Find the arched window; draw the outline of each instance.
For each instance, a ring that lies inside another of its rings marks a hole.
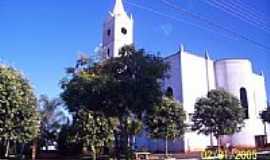
[[[110,36],[111,34],[111,30],[109,28],[107,31],[107,35]]]
[[[245,113],[245,117],[246,119],[249,118],[248,109],[249,111],[248,107],[249,108],[248,102],[247,93],[246,89],[242,87],[241,89],[240,87],[240,100],[241,104],[244,109]]]
[[[110,49],[108,47],[107,52],[107,57],[110,57]]]
[[[166,96],[171,97],[173,97],[173,89],[170,87],[168,87],[166,91]]]

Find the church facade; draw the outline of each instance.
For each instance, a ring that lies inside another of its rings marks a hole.
[[[233,146],[254,147],[260,145],[265,138],[265,131],[264,126],[260,117],[260,113],[267,108],[267,99],[264,75],[254,73],[253,70],[252,63],[247,59],[230,59],[212,60],[206,51],[205,56],[201,57],[191,53],[181,46],[178,52],[167,57],[164,58],[171,66],[169,73],[170,77],[164,81],[164,89],[168,88],[172,89],[175,98],[182,103],[187,116],[186,123],[191,125],[191,118],[194,112],[194,104],[198,98],[206,96],[207,92],[213,89],[223,89],[238,97],[241,102],[242,107],[246,109],[245,118],[245,126],[240,132],[233,135],[221,136],[221,144],[229,144]],[[112,12],[109,12],[109,16],[104,23],[103,38],[103,54],[104,58],[120,56],[118,54],[119,49],[125,45],[133,44],[133,18],[125,12],[122,0],[116,0],[114,8]],[[206,147],[210,145],[210,137],[190,131],[187,131],[183,138],[170,142],[169,143],[169,150],[175,152],[186,151],[196,151],[205,149]],[[156,140],[148,138],[144,132],[143,134],[137,136],[136,146],[140,150],[159,151],[163,151],[165,144],[163,140]],[[269,132],[269,126],[265,129]]]
[[[228,136],[221,136],[221,144],[229,144],[233,146],[254,147],[261,144],[265,136],[264,130],[264,126],[260,117],[260,113],[267,108],[267,100],[264,75],[253,73],[252,64],[248,59],[230,59],[212,60],[206,52],[204,57],[200,57],[185,50],[183,46],[182,46],[179,52],[168,57],[165,58],[171,65],[170,78],[164,81],[165,88],[171,87],[176,99],[182,103],[187,115],[187,123],[189,124],[194,112],[194,105],[198,98],[206,96],[207,92],[213,89],[223,89],[231,93],[239,99],[243,108],[246,110],[245,117],[245,126],[241,130],[241,132]],[[210,145],[210,137],[198,134],[194,132],[187,132],[184,137],[184,151],[191,151],[200,150]]]

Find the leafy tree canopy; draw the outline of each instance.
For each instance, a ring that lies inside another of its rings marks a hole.
[[[174,140],[175,138],[179,138],[183,136],[185,129],[186,126],[184,122],[186,118],[185,112],[184,111],[182,105],[172,98],[164,97],[163,98],[161,104],[157,105],[153,109],[153,110],[147,112],[145,118],[145,123],[147,130],[150,135],[150,137],[155,138],[169,139]]]
[[[156,103],[160,101],[162,96],[161,85],[161,80],[166,77],[166,73],[169,67],[163,60],[162,58],[154,55],[146,54],[144,50],[135,50],[135,48],[131,46],[125,46],[120,52],[120,57],[109,59],[97,64],[92,64],[85,60],[80,60],[78,65],[74,68],[69,68],[72,74],[70,78],[62,82],[62,87],[64,90],[62,97],[71,112],[75,112],[81,108],[86,108],[92,110],[103,112],[105,115],[121,117],[130,115],[132,113],[141,118],[142,113],[147,109],[152,107]]]
[[[217,137],[220,135],[228,135],[240,131],[244,124],[244,113],[239,101],[236,97],[229,93],[223,90],[211,90],[206,97],[198,99],[195,105],[195,111],[192,119],[193,123],[192,130],[195,130],[206,135],[213,133]]]
[[[74,142],[79,143],[83,143],[84,147],[88,147],[97,146],[101,147],[112,142],[113,140],[113,131],[115,127],[112,120],[110,118],[106,118],[104,115],[90,111],[80,110],[77,115],[76,117],[75,115],[73,129],[75,132],[75,137]]]
[[[270,109],[268,106],[266,110],[265,110],[260,114],[261,118],[263,121],[264,122],[270,123]]]
[[[39,110],[38,110],[41,116],[40,130],[41,132],[40,136],[39,143],[42,146],[48,146],[55,142],[58,136],[59,132],[59,131],[64,124],[69,124],[70,122],[68,115],[65,113],[63,104],[61,99],[57,98],[50,99],[49,97],[45,95],[41,95],[39,99]]]
[[[19,72],[13,68],[9,66],[5,66],[1,65],[0,68],[0,140],[9,141],[26,142],[30,141],[38,135],[38,128],[39,116],[37,112],[37,100],[35,96],[28,80]]]
[[[102,147],[110,145],[113,142],[114,138],[114,131],[115,127],[116,127],[111,118],[108,118],[102,114],[99,113],[81,109],[76,115],[74,118],[74,122],[72,126],[71,127],[71,135],[73,143],[77,144],[81,144],[82,146],[87,148],[91,150],[93,153],[93,159],[96,159],[96,151],[97,147]]]
[[[145,50],[137,50],[132,46],[124,46],[120,52],[120,56],[104,60],[99,63],[92,63],[87,56],[82,56],[77,62],[75,67],[68,68],[69,77],[62,81],[62,85],[63,93],[60,95],[67,105],[70,112],[76,117],[81,109],[88,112],[86,113],[100,113],[105,116],[117,118],[119,123],[118,127],[126,142],[126,146],[123,148],[127,148],[128,136],[133,131],[129,131],[129,129],[137,132],[135,128],[129,127],[128,120],[129,118],[141,120],[144,112],[152,109],[155,105],[161,101],[162,97],[161,82],[166,77],[166,73],[169,68],[168,64],[164,62],[161,57],[145,53]],[[92,124],[88,121],[83,121],[89,123],[90,126]]]

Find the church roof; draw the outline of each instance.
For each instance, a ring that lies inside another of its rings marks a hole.
[[[247,58],[223,58],[215,60],[215,62],[220,62],[225,61],[223,62],[230,61],[249,61],[251,64],[251,60]]]

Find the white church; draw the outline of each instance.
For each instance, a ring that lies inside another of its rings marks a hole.
[[[194,110],[194,104],[198,98],[206,96],[207,92],[213,89],[224,89],[239,98],[242,106],[247,110],[245,122],[245,126],[238,134],[223,136],[221,140],[223,144],[229,144],[233,146],[254,147],[258,146],[262,144],[266,136],[264,132],[264,126],[260,118],[259,114],[267,108],[267,99],[265,83],[265,79],[263,74],[257,74],[253,72],[252,63],[247,59],[227,59],[215,60],[211,59],[206,50],[204,58],[191,53],[181,46],[178,52],[167,57],[164,59],[171,64],[170,77],[164,81],[164,88],[171,88],[176,99],[182,103],[187,116],[187,124],[189,124]],[[114,8],[109,14],[103,26],[103,58],[114,57],[118,56],[119,49],[125,45],[133,44],[133,23],[134,23],[132,15],[128,15],[123,6],[122,0],[116,0]],[[187,131],[182,139],[176,140],[169,143],[169,150],[172,152],[184,152],[204,150],[208,146],[210,146],[210,137],[195,133],[197,132]],[[163,151],[165,144],[163,140],[157,140],[151,139],[142,134],[137,137],[136,145],[139,151],[142,149],[152,151]],[[269,136],[269,126],[266,125]]]

